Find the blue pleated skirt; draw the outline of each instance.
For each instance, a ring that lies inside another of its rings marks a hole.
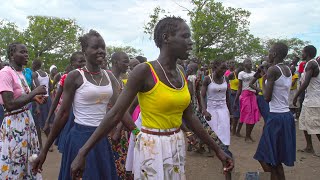
[[[263,118],[266,123],[267,118],[268,120],[268,115],[270,111],[269,105],[265,100],[263,96],[264,95],[258,95],[257,98],[258,107],[261,115]]]
[[[74,125],[74,122],[75,116],[74,116],[72,108],[71,109],[69,115],[69,116],[68,120],[63,129],[60,133],[59,138],[56,140],[58,141],[57,144],[59,152],[62,153],[64,152],[64,147],[67,136],[71,129]]]
[[[263,131],[254,159],[264,162],[272,166],[276,166],[282,163],[288,166],[293,166],[296,159],[296,136],[295,123],[294,118],[291,112],[281,113],[272,113],[270,112]]]
[[[96,144],[93,149],[89,152],[86,158],[86,162],[85,169],[83,175],[83,180],[116,180],[118,179],[116,171],[115,163],[112,150],[109,141],[106,137]],[[93,133],[97,127],[92,127],[81,125],[75,123],[68,134],[65,141],[64,150],[62,157],[61,165],[60,169],[59,180],[71,180],[71,172],[70,168],[72,162],[76,156],[80,148],[83,146]]]
[[[52,104],[51,97],[49,96],[46,102],[46,103],[40,105],[40,114],[38,115],[35,114],[36,107],[36,103],[33,103],[33,107],[32,109],[34,120],[36,124],[36,126],[38,126],[42,129],[44,128],[45,122],[48,116],[51,105]],[[50,124],[52,123],[54,119],[54,115],[50,118],[49,122]]]

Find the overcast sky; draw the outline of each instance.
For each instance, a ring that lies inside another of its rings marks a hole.
[[[153,41],[149,40],[149,36],[143,33],[143,27],[148,21],[149,16],[157,5],[170,12],[174,15],[179,16],[187,20],[189,19],[186,12],[177,3],[191,10],[192,6],[187,0],[96,0],[92,1],[82,0],[1,0],[0,11],[0,19],[4,19],[14,22],[20,27],[25,28],[27,24],[26,16],[31,15],[42,15],[76,19],[77,23],[86,30],[94,29],[101,33],[107,45],[129,45],[141,49],[144,55],[150,60],[157,58],[159,52]],[[250,27],[251,33],[261,38],[276,38],[281,37],[285,38],[297,37],[309,41],[319,49],[318,54],[320,54],[320,14],[319,10],[320,4],[320,0],[225,0],[221,0],[225,6],[238,7],[248,10],[252,13],[250,19]]]

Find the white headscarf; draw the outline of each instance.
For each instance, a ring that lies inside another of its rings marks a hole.
[[[50,70],[50,74],[51,73],[53,69],[57,69],[58,68],[54,65],[52,65],[49,70]]]

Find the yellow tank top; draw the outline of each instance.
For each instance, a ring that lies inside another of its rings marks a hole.
[[[259,85],[259,87],[262,91],[262,92],[260,92],[257,94],[262,95],[263,95],[263,86],[262,82],[263,84],[263,78],[262,77],[258,79]]]
[[[238,79],[235,72],[233,72],[234,74],[234,79],[229,81],[231,91],[232,90],[233,90],[237,91],[238,89],[239,80]]]
[[[164,129],[179,128],[182,123],[182,115],[185,109],[190,105],[191,99],[187,84],[182,72],[180,71],[181,75],[184,80],[184,84],[183,88],[178,90],[173,88],[169,87],[160,81],[151,64],[148,61],[147,63],[150,67],[155,82],[155,86],[151,90],[147,92],[139,92],[138,95],[139,104],[141,109],[142,126],[149,128],[160,129]]]

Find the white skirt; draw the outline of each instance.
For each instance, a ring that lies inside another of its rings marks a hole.
[[[131,134],[129,141],[129,145],[127,155],[125,166],[126,171],[132,171],[134,155],[134,149],[136,136],[132,133]],[[138,118],[135,123],[137,127],[137,128],[141,129],[142,124],[141,122],[140,113],[138,117]]]
[[[206,122],[208,123],[208,124],[222,142],[225,145],[229,146],[230,144],[230,115],[227,105],[216,105],[210,104],[209,100],[207,110],[211,115],[211,120]]]
[[[163,136],[153,135],[141,132],[137,136],[134,149],[134,159],[133,172],[135,180],[141,179],[156,180],[181,180],[185,179],[185,159],[186,155],[185,146],[185,139],[184,135],[182,131],[169,136]],[[152,131],[153,129],[146,128],[142,128]]]

